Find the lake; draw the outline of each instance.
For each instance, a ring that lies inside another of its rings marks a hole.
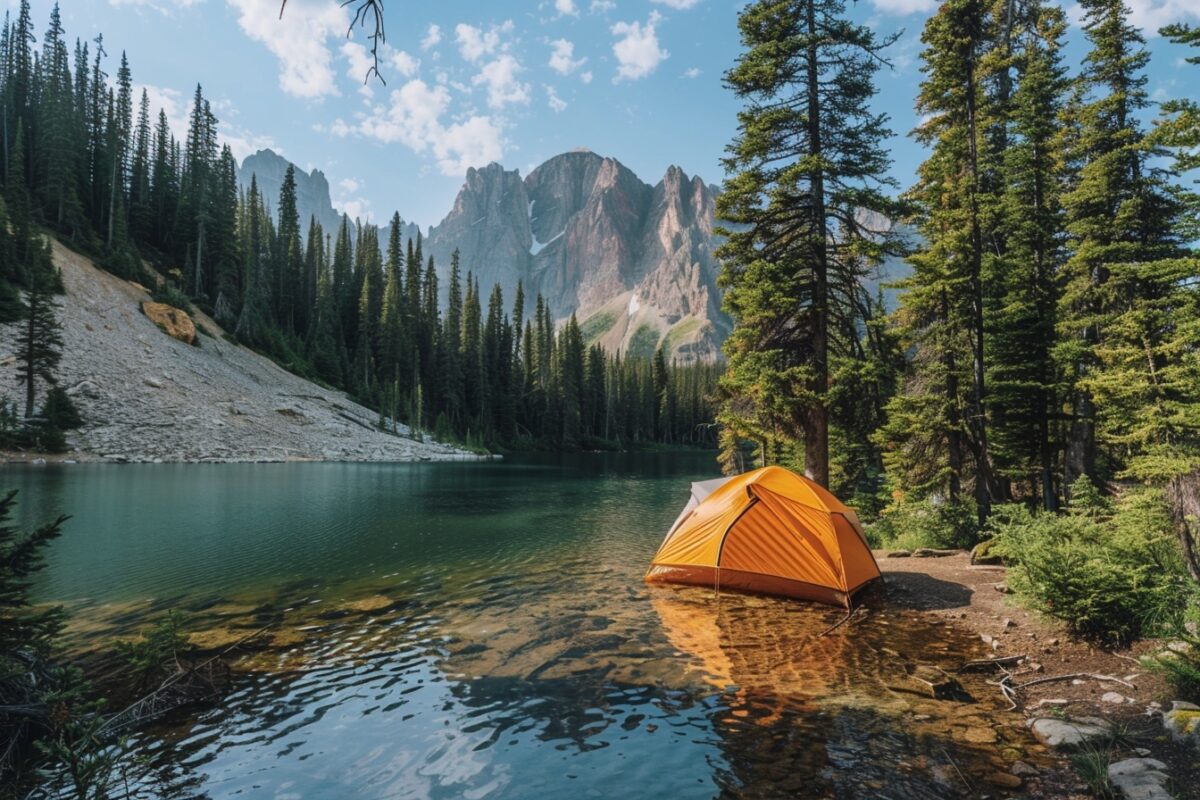
[[[144,796],[234,798],[609,798],[667,793],[673,799],[723,797],[939,798],[1001,793],[985,777],[1020,757],[1037,763],[1042,753],[982,679],[968,681],[965,701],[935,700],[913,692],[903,665],[914,662],[950,669],[984,652],[977,637],[889,604],[886,589],[873,590],[864,600],[869,611],[831,634],[822,635],[844,612],[792,601],[642,584],[645,567],[688,495],[688,482],[717,475],[712,453],[525,456],[501,462],[429,464],[67,465],[0,467],[0,486],[21,489],[18,519],[27,526],[60,512],[73,514],[36,587],[39,599],[64,603],[72,613],[71,639],[80,649],[136,631],[176,608],[200,644],[218,649],[260,630],[253,643],[236,649],[229,692],[220,705],[177,716],[138,733],[131,782]]]

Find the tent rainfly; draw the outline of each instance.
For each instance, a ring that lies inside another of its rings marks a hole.
[[[855,513],[820,485],[785,469],[772,466],[735,476],[692,484],[692,496],[661,545],[646,576],[647,583],[679,583],[786,596],[849,607],[854,594],[881,576]]]

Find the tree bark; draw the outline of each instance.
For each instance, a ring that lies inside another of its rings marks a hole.
[[[1186,567],[1193,581],[1200,583],[1200,562],[1197,555],[1197,538],[1193,528],[1200,523],[1200,472],[1194,471],[1188,474],[1174,477],[1169,482],[1166,489],[1166,496],[1183,554]]]
[[[829,483],[828,410],[825,399],[829,384],[828,361],[828,248],[829,244],[824,191],[824,169],[820,162],[822,154],[821,104],[819,82],[818,42],[814,3],[806,4],[806,25],[809,38],[806,57],[807,128],[811,153],[817,164],[810,174],[810,188],[815,227],[812,265],[813,281],[811,344],[812,352],[812,377],[809,389],[815,397],[805,415],[805,473],[809,479],[827,488]]]

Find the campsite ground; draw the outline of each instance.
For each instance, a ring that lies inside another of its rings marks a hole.
[[[1011,667],[1014,684],[1053,678],[1019,690],[1017,712],[1030,717],[1067,717],[1100,716],[1113,722],[1123,741],[1110,754],[1113,760],[1148,755],[1168,764],[1171,781],[1167,788],[1177,798],[1200,798],[1200,755],[1194,747],[1175,745],[1165,733],[1157,710],[1162,706],[1170,709],[1171,696],[1160,676],[1147,671],[1137,658],[1164,648],[1161,641],[1140,641],[1128,650],[1107,651],[1067,636],[1063,625],[1018,606],[1004,588],[1004,567],[971,565],[967,552],[938,557],[890,557],[885,550],[875,554],[886,581],[881,596],[878,592],[865,598],[867,607],[880,602],[908,608],[975,632],[994,648],[995,657],[1023,656],[1027,659]],[[1092,797],[1064,756],[1061,771],[1040,776],[1040,790],[1029,796],[1052,797]],[[1095,676],[1117,678],[1120,682],[1103,680]]]

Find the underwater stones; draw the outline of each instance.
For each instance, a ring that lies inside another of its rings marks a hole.
[[[232,628],[214,628],[212,629],[188,633],[188,640],[190,644],[202,650],[224,650],[241,641],[252,631]]]
[[[1038,769],[1032,765],[1026,762],[1018,760],[1012,764],[1010,771],[1014,775],[1020,777],[1030,777],[1039,774]]]
[[[985,781],[993,785],[1004,788],[1013,789],[1020,788],[1023,782],[1021,777],[1011,773],[996,771],[985,776]]]
[[[365,613],[377,611],[390,607],[394,603],[393,599],[381,594],[377,594],[362,599],[349,602],[342,605],[341,607],[347,610],[360,613]]]
[[[941,669],[927,665],[905,666],[911,684],[915,687],[915,691],[929,696],[939,700],[954,700],[969,699],[969,695],[958,681]]]
[[[998,737],[995,731],[991,728],[980,726],[967,727],[963,734],[963,738],[966,742],[974,744],[988,744],[996,742]]]
[[[1171,795],[1164,786],[1170,780],[1164,771],[1167,767],[1163,762],[1150,758],[1133,758],[1111,763],[1108,767],[1109,781],[1118,794],[1130,800],[1170,800]]]
[[[1173,701],[1171,710],[1163,714],[1163,724],[1173,740],[1177,742],[1190,741],[1200,747],[1200,706],[1185,701]]]
[[[1065,719],[1042,717],[1034,717],[1027,723],[1035,738],[1044,745],[1051,748],[1068,749],[1076,748],[1094,739],[1105,737],[1111,733],[1111,723],[1099,717],[1082,717],[1075,719]]]

